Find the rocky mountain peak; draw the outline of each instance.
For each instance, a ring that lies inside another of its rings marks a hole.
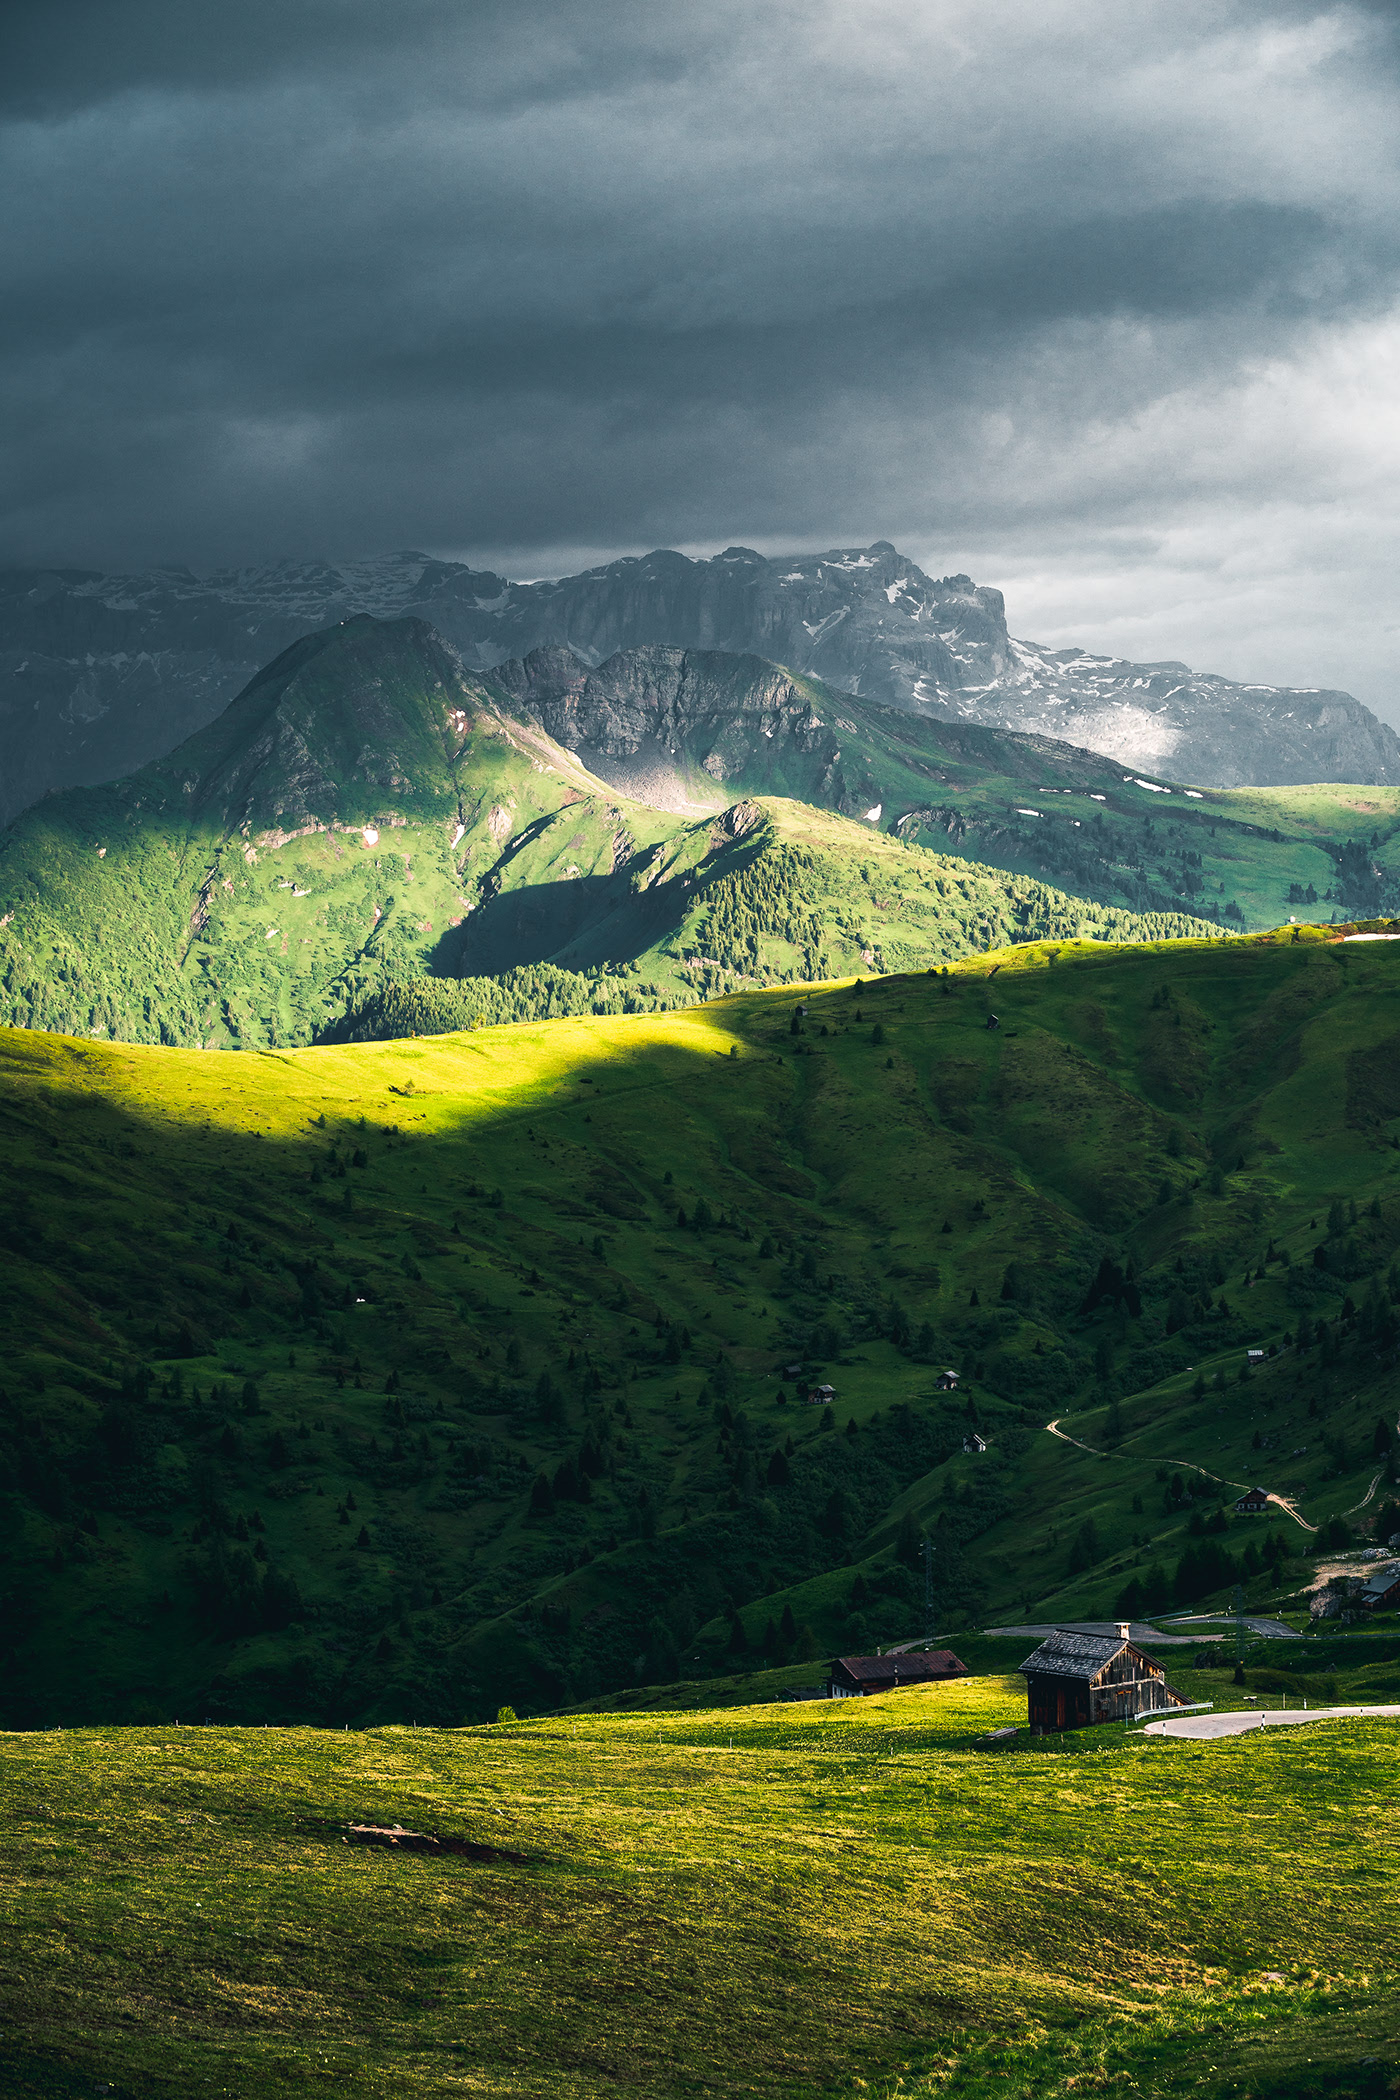
[[[536,710],[578,698],[588,683],[590,667],[565,644],[547,644],[530,651],[524,658],[496,666],[492,673],[492,682],[513,698]]]

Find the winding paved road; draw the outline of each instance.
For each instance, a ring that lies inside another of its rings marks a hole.
[[[1213,1713],[1164,1719],[1146,1724],[1141,1733],[1198,1741],[1209,1741],[1267,1727],[1295,1726],[1332,1718],[1356,1717],[1400,1717],[1400,1704],[1380,1704],[1305,1708],[1298,1710],[1278,1710]]]
[[[1058,1631],[1098,1636],[1117,1636],[1120,1621],[1073,1622],[1061,1620],[1054,1622],[1029,1623],[995,1626],[984,1629],[985,1637],[1015,1638],[1038,1642]],[[1164,1633],[1148,1622],[1134,1621],[1131,1625],[1129,1638],[1138,1645],[1180,1645],[1198,1648],[1206,1642],[1223,1640],[1224,1633],[1190,1634]]]
[[[1236,1625],[1236,1615],[1232,1613],[1217,1612],[1196,1614],[1178,1613],[1159,1615],[1159,1622],[1165,1627],[1218,1627],[1232,1632]],[[1300,1639],[1304,1637],[1287,1625],[1282,1619],[1244,1614],[1243,1619],[1244,1628],[1252,1634],[1268,1639]]]

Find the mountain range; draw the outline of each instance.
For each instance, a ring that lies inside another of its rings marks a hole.
[[[412,552],[347,563],[285,562],[200,576],[176,567],[117,576],[76,570],[0,574],[0,823],[54,788],[116,778],[169,751],[219,712],[261,667],[304,634],[358,614],[422,618],[456,648],[466,669],[484,673],[542,647],[562,646],[593,670],[616,652],[652,646],[757,655],[839,690],[921,715],[1042,735],[1097,751],[1127,766],[1213,787],[1334,781],[1400,784],[1400,738],[1349,694],[1238,683],[1172,662],[1136,664],[1075,649],[1053,651],[1009,635],[1002,594],[958,573],[934,580],[883,540],[868,547],[772,559],[738,546],[705,561],[662,550],[557,580],[522,582]]]
[[[355,617],[285,650],[209,726],[126,780],[49,796],[0,838],[0,1023],[126,1040],[215,1047],[302,1044],[334,1034],[427,1032],[476,1020],[673,1006],[746,985],[930,966],[1013,939],[1092,937],[1126,941],[1215,931],[1170,883],[1202,885],[1194,870],[1142,858],[1133,813],[1088,790],[1104,761],[853,702],[752,658],[642,650],[596,694],[560,691],[561,651],[542,651],[483,680],[422,620]],[[1006,770],[1019,764],[1079,801],[1086,819],[1006,816]],[[947,853],[951,830],[977,832],[979,803],[992,810],[982,848],[1005,836],[1013,850],[1006,868]],[[665,751],[670,808],[625,792],[639,764],[652,782]],[[1035,864],[1079,853],[1080,896],[1047,882]],[[876,802],[898,791],[900,813],[882,830]],[[932,807],[931,790],[956,802],[961,784],[968,812]],[[1110,874],[1108,855],[1132,852],[1136,862]],[[686,798],[691,779],[710,791],[705,802]],[[622,784],[588,770],[593,757]]]
[[[208,726],[125,780],[51,794],[0,835],[0,1023],[139,1041],[275,1047],[347,1035],[436,1032],[484,1021],[671,1007],[749,986],[929,967],[1005,941],[1085,936],[1124,941],[1248,931],[1300,916],[1360,919],[1400,905],[1400,790],[1384,789],[1185,790],[1059,741],[921,715],[850,695],[751,655],[655,648],[616,652],[593,671],[558,644],[476,674],[426,621],[355,616],[287,648]]]

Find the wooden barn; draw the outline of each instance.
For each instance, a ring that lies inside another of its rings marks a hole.
[[[1033,1734],[1124,1720],[1142,1712],[1158,1711],[1187,1703],[1167,1684],[1164,1668],[1128,1639],[1129,1626],[1121,1625],[1116,1634],[1089,1634],[1056,1630],[1018,1667],[1027,1680],[1029,1723]]]
[[[829,1693],[833,1697],[850,1697],[868,1695],[960,1678],[969,1675],[967,1668],[952,1651],[944,1649],[917,1653],[895,1653],[873,1656],[836,1658],[831,1665]]]

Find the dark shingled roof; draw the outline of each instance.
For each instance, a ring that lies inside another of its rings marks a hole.
[[[856,1683],[893,1686],[897,1683],[902,1686],[968,1674],[966,1667],[951,1650],[837,1658],[839,1665]]]
[[[1018,1668],[1022,1674],[1050,1675],[1088,1680],[1130,1643],[1116,1635],[1092,1635],[1056,1630]]]

